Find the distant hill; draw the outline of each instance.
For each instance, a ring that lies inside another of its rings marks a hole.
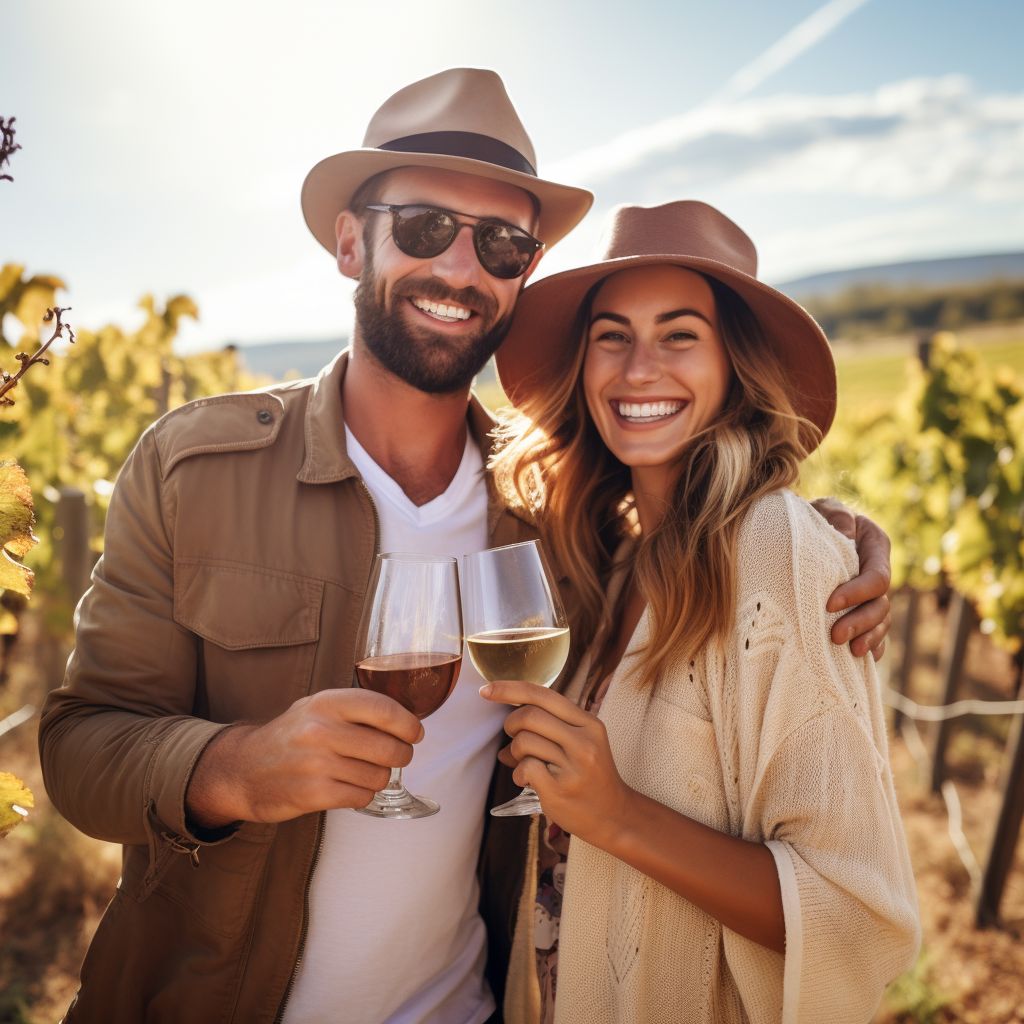
[[[287,341],[252,344],[234,344],[245,368],[252,373],[269,376],[275,380],[281,380],[287,376],[303,378],[313,376],[349,344],[348,338],[343,337],[334,340],[318,341]],[[497,379],[492,359],[477,377],[479,383],[492,383]]]
[[[239,355],[246,369],[255,374],[266,375],[278,380],[290,375],[302,378],[313,376],[341,350],[348,345],[347,337],[322,341],[285,341],[254,344],[236,344]]]
[[[823,298],[838,294],[854,286],[871,285],[883,285],[899,288],[913,286],[932,287],[946,285],[965,285],[1001,279],[1010,280],[1024,280],[1024,252],[1017,252],[905,262],[848,269],[811,275],[780,283],[776,286],[785,293],[802,302],[812,298]]]

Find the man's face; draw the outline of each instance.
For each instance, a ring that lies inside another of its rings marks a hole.
[[[357,331],[365,346],[386,369],[420,391],[437,394],[465,390],[506,336],[517,296],[535,264],[521,277],[507,281],[490,275],[481,265],[475,251],[470,227],[460,230],[449,248],[434,258],[419,259],[402,254],[392,239],[390,214],[368,211],[365,216],[363,265],[355,298]],[[514,186],[453,171],[406,167],[389,173],[373,203],[434,205],[475,218],[496,218],[530,231],[534,228],[534,207],[528,194]]]

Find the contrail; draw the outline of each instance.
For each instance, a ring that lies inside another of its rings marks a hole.
[[[789,32],[757,58],[735,73],[720,91],[714,95],[702,105],[713,105],[735,100],[750,93],[769,77],[791,63],[802,54],[832,33],[839,25],[864,4],[868,0],[830,0]]]
[[[628,131],[607,142],[580,152],[545,169],[545,173],[556,180],[567,180],[590,184],[642,162],[648,155],[674,146],[688,138],[698,137],[713,127],[713,112],[716,108],[743,97],[829,35],[868,0],[830,0],[826,4],[798,24],[759,56],[736,72],[717,93],[688,112]]]

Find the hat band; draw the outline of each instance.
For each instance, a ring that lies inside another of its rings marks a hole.
[[[443,131],[417,134],[399,138],[379,145],[378,150],[463,157],[482,161],[535,177],[538,173],[525,157],[511,146],[491,137],[476,133],[457,131]]]

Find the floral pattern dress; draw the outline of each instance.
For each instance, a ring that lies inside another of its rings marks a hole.
[[[568,852],[571,835],[542,814],[539,824],[538,861],[538,882],[536,900],[534,906],[534,936],[536,951],[536,966],[541,998],[541,1024],[553,1024],[557,982],[558,940]],[[610,674],[585,705],[588,711],[597,714],[610,680]]]

